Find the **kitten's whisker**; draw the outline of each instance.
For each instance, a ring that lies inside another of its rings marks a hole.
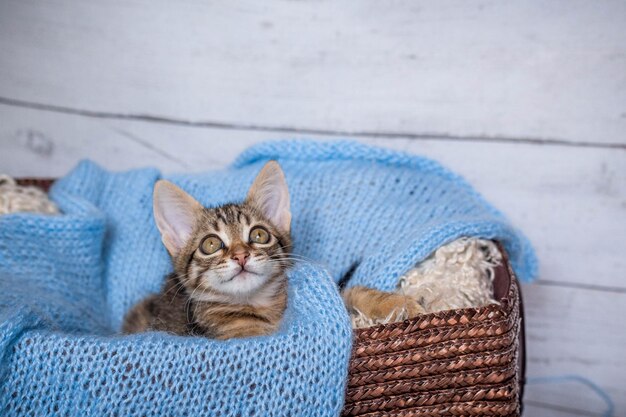
[[[283,250],[283,253],[277,255],[283,255],[296,256],[301,258],[305,258],[311,260],[313,260],[312,259],[305,256],[304,255],[292,252],[285,246],[284,245],[279,247]],[[274,255],[269,255],[272,256]]]
[[[269,259],[276,261],[295,262],[303,262],[315,265],[322,266],[324,265],[321,262],[313,260],[309,258],[304,257],[282,256],[280,257],[273,257]]]
[[[171,288],[162,294],[161,295],[162,298],[169,292],[174,289],[176,289],[175,293],[171,299],[169,304],[171,305],[174,300],[180,292],[181,289],[185,289],[185,285],[184,284],[180,278],[186,278],[190,275],[188,274],[184,274],[179,276],[179,279],[176,285],[172,288]]]
[[[312,259],[303,257],[289,256],[270,256],[269,259],[286,259],[297,260],[308,261],[312,261]]]
[[[171,304],[180,292],[181,289],[185,289],[184,285],[181,284],[179,287],[179,288],[174,295],[170,301],[170,305]]]
[[[291,254],[285,253],[281,253],[283,254],[269,255],[272,257],[276,256],[277,257],[284,257],[297,259],[301,259],[310,261],[314,261],[313,259],[300,254],[296,254],[292,253]]]
[[[193,298],[193,296],[198,288],[200,287],[196,287],[190,296],[189,296],[184,305],[184,311],[187,312]],[[189,314],[186,314],[187,318],[187,324],[191,324],[193,323],[189,323]],[[196,311],[192,312],[195,316],[195,312]]]
[[[266,261],[272,265],[276,265],[283,268],[287,268],[293,266],[294,263],[299,262],[299,263],[311,265],[319,267],[325,271],[330,272],[325,264],[319,262],[315,262],[308,260],[304,260],[298,259],[294,260],[284,259],[277,260],[275,259]]]
[[[173,290],[177,290],[178,293],[178,290],[184,285],[181,283],[179,283],[175,286],[160,294],[161,298],[164,298],[165,294],[166,295]],[[173,296],[175,297],[177,294],[177,293]]]

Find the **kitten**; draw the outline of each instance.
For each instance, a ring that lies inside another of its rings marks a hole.
[[[150,296],[133,307],[125,317],[123,328],[124,333],[135,333],[151,330],[164,331],[180,335],[198,335],[218,339],[267,335],[277,330],[286,307],[287,297],[287,279],[285,274],[290,264],[290,226],[291,220],[289,194],[283,172],[277,162],[269,161],[256,178],[244,202],[240,204],[228,204],[214,208],[204,208],[195,199],[173,184],[164,180],[158,181],[154,190],[154,216],[164,244],[172,259],[174,272],[167,277],[160,294]],[[348,312],[361,314],[369,318],[393,320],[412,317],[424,311],[414,299],[400,294],[385,292],[365,287],[352,287],[341,292]]]
[[[287,282],[286,271],[290,264],[290,226],[291,220],[289,194],[283,172],[277,162],[269,161],[255,179],[244,202],[240,204],[228,204],[214,208],[204,208],[192,197],[170,182],[163,180],[157,182],[154,191],[154,216],[164,244],[172,259],[174,270],[167,278],[160,294],[150,296],[133,307],[127,315],[123,327],[125,334],[153,330],[164,331],[180,335],[198,335],[218,339],[267,335],[277,330],[285,310],[287,301]]]

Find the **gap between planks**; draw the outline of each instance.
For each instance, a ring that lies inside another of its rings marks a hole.
[[[532,283],[534,285],[572,288],[588,290],[606,292],[615,293],[626,294],[626,288],[619,287],[590,284],[574,283],[554,281],[550,280],[544,280],[540,278]]]
[[[330,136],[398,139],[459,141],[468,142],[483,142],[542,145],[617,149],[626,150],[626,144],[616,143],[597,143],[581,141],[574,141],[558,138],[512,137],[493,135],[454,135],[445,133],[423,132],[357,131],[334,130],[318,128],[263,125],[221,122],[217,121],[187,120],[163,116],[144,114],[128,114],[75,108],[51,104],[34,102],[0,96],[0,103],[7,106],[25,108],[102,119],[139,121],[191,127],[208,128],[262,132],[268,132]]]

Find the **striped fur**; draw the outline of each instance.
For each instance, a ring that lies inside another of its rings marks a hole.
[[[290,265],[289,204],[285,180],[279,165],[271,160],[260,173],[243,203],[210,208],[203,207],[190,196],[171,183],[159,181],[155,187],[155,218],[165,244],[172,258],[174,273],[167,277],[161,293],[148,297],[130,310],[125,319],[123,331],[129,333],[156,330],[182,335],[196,334],[219,339],[268,335],[277,330],[286,307],[287,299],[287,285],[286,270]],[[201,246],[208,236],[218,237],[224,247],[208,255]],[[269,235],[268,242],[260,243],[251,240],[251,230],[262,227]]]

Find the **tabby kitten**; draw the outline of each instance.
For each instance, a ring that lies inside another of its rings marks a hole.
[[[157,182],[154,191],[154,216],[164,244],[172,259],[174,270],[167,278],[160,294],[152,295],[132,308],[125,318],[123,332],[131,333],[153,330],[164,331],[180,335],[202,335],[210,338],[221,339],[267,335],[277,330],[286,307],[287,297],[287,283],[286,270],[290,265],[290,226],[291,220],[289,195],[284,175],[277,162],[269,161],[255,179],[244,202],[240,204],[228,204],[214,208],[204,208],[192,197],[170,182],[163,180]]]
[[[173,260],[174,272],[167,277],[160,294],[151,295],[133,307],[126,316],[123,327],[125,334],[151,330],[164,331],[180,335],[198,335],[218,339],[267,335],[277,330],[287,303],[287,285],[286,270],[290,265],[290,226],[291,220],[289,194],[283,172],[277,162],[269,161],[256,178],[244,202],[240,204],[228,204],[214,208],[204,208],[192,197],[170,182],[163,180],[157,182],[154,191],[154,216],[164,244]],[[373,319],[387,319],[391,321],[412,317],[424,311],[414,299],[400,294],[381,291],[365,287],[353,287],[343,291],[342,295],[348,311]]]

